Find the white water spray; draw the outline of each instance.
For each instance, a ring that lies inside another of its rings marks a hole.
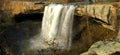
[[[70,49],[71,44],[72,32],[72,28],[73,18],[74,14],[75,6],[71,5],[63,5],[57,4],[53,4],[48,6],[47,7],[46,5],[43,19],[42,26],[42,30],[41,34],[42,36],[45,40],[45,42],[46,42],[52,47],[58,49]]]
[[[41,35],[35,38],[37,39],[33,40],[32,41],[31,43],[33,44],[32,49],[39,48],[44,48],[42,49],[47,48],[51,48],[58,49],[69,50],[71,46],[72,32],[73,21],[75,6],[71,5],[66,5],[56,4],[53,4],[49,5],[45,7],[43,19],[42,24]]]

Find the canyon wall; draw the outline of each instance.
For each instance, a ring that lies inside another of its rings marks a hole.
[[[108,28],[105,27],[101,24],[104,24],[108,26],[110,26],[114,27],[110,24],[105,24],[108,22],[103,22],[104,20],[101,22],[101,20],[98,15],[96,18],[88,14],[91,12],[86,12],[86,10],[87,10],[86,6],[78,6],[78,8],[76,8],[74,20],[73,25],[73,31],[72,42],[72,46],[70,51],[62,51],[51,49],[44,50],[40,51],[40,50],[33,51],[28,51],[28,46],[32,46],[28,43],[30,39],[33,39],[40,34],[42,18],[43,14],[44,6],[47,4],[35,4],[36,2],[21,1],[17,2],[15,1],[11,2],[8,1],[4,3],[3,4],[0,10],[1,11],[0,15],[1,14],[0,33],[0,47],[3,52],[1,53],[8,53],[12,55],[12,54],[17,55],[15,54],[21,55],[23,51],[25,51],[31,54],[33,54],[33,52],[37,52],[37,53],[42,55],[45,54],[67,55],[78,55],[83,52],[87,50],[92,44],[100,40],[111,40],[116,38],[118,30],[116,26],[117,26],[116,24],[117,20],[116,22],[117,17],[116,8],[114,5],[107,6],[114,9],[111,9],[111,12],[115,13],[114,14],[112,17],[112,18],[115,23],[113,23],[115,28],[113,29],[115,30]],[[38,19],[39,20],[34,20],[34,19]],[[85,9],[86,9],[84,12],[83,10]],[[106,13],[109,14],[109,13],[110,12]],[[97,15],[96,13],[95,17]],[[96,6],[97,8],[97,6],[95,3]],[[94,5],[91,6],[93,6],[95,7]],[[83,9],[82,11],[81,8]],[[104,5],[103,3],[102,5]],[[94,11],[93,9],[92,11]],[[103,14],[102,12],[101,14]],[[89,4],[88,6],[89,7]]]

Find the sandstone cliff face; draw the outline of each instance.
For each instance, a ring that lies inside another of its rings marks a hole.
[[[102,23],[103,26],[109,29],[108,29],[115,30],[116,28],[115,26],[116,26],[116,21],[117,21],[116,8],[114,6],[111,5],[105,4],[104,5],[98,4],[97,5],[87,5],[87,6],[82,6],[82,7],[79,7],[77,8],[77,12],[75,12],[82,16],[85,15],[93,17],[94,19],[98,19],[100,21],[101,20],[102,22],[105,22],[106,24],[108,24],[108,25],[106,25],[104,23]],[[110,24],[110,25],[109,25]]]
[[[94,44],[89,48],[88,52],[86,52],[82,54],[79,55],[119,55],[120,53],[120,40],[118,39],[115,40],[114,40],[106,41],[108,40],[104,41],[99,41]]]
[[[77,5],[79,6],[77,7],[75,12],[76,14],[81,16],[86,15],[94,18],[97,19],[101,20],[103,22],[99,22],[102,23],[103,26],[111,30],[116,30],[116,22],[117,18],[116,13],[116,7],[113,7],[115,6],[108,4],[110,5],[106,4],[102,5],[103,4],[98,4],[96,5],[85,5],[81,6]],[[8,17],[5,18],[8,18],[9,16],[12,17],[15,15],[19,14],[20,13],[24,13],[28,11],[32,11],[43,12],[44,10],[43,11],[45,4],[34,4],[38,2],[29,2],[25,1],[27,2],[23,1],[7,1],[3,3],[1,10],[5,12],[2,13],[8,14]],[[106,23],[103,23],[104,22]]]
[[[93,44],[88,50],[88,51],[82,54],[79,55],[120,55],[120,22],[119,24],[120,20],[120,16],[118,14],[118,33],[117,38],[113,40],[109,40],[99,41]],[[118,10],[118,12],[119,12],[119,11]]]
[[[21,54],[22,50],[30,49],[26,47],[28,46],[28,43],[27,45],[28,40],[33,38],[38,34],[40,33],[41,25],[42,20],[36,21],[35,21],[31,19],[29,19],[33,14],[33,16],[35,19],[38,18],[42,19],[42,14],[41,16],[40,14],[41,17],[37,16],[39,17],[34,16],[36,13],[43,14],[39,12],[43,11],[43,9],[44,7],[40,5],[36,5],[32,2],[21,2],[23,1],[17,2],[14,1],[9,3],[5,3],[2,5],[2,9],[1,9],[3,13],[2,16],[3,19],[6,19],[7,25],[8,23],[9,25],[8,19],[9,19],[13,21],[12,25],[6,26],[5,27],[2,23],[0,27],[1,28],[0,31],[4,31],[0,36],[1,36],[0,39],[1,42],[0,43],[2,47],[2,48],[7,48],[11,50],[11,53],[15,54],[15,55],[19,53],[19,55]],[[116,36],[117,32],[110,29],[106,28],[101,25],[101,22],[96,22],[96,20],[91,16],[85,16],[89,14],[85,14],[86,12],[84,12],[84,14],[86,15],[81,15],[80,11],[83,11],[79,9],[76,9],[77,16],[76,14],[74,18],[73,33],[73,37],[72,48],[69,52],[65,51],[54,50],[52,49],[50,54],[49,52],[45,50],[44,54],[48,53],[47,54],[70,55],[78,55],[82,52],[86,51],[92,44],[100,40],[110,39],[109,40],[116,38]],[[2,44],[6,44],[8,46],[6,47],[2,46]],[[42,55],[42,53],[38,53],[40,52],[42,52],[38,50],[37,53]],[[17,23],[16,21],[20,19],[21,21]],[[115,17],[112,17],[116,19],[116,13],[115,15],[114,13]],[[81,6],[80,8],[85,8]],[[87,12],[87,13],[91,13],[89,12]],[[97,18],[99,18],[98,15]],[[5,16],[7,15],[8,17]],[[20,48],[23,47],[22,49]],[[33,53],[32,51],[31,54]],[[31,13],[32,15],[30,15]],[[9,18],[7,19],[5,18]],[[23,43],[24,41],[24,45]],[[5,49],[1,49],[3,50]],[[28,52],[27,50],[26,52]]]
[[[12,13],[10,14],[16,15],[14,14],[24,13],[25,11],[32,10],[38,10],[44,7],[40,5],[36,5],[35,2],[31,2],[17,1],[9,1],[8,3],[8,1],[4,3],[1,9],[5,11],[10,11]]]

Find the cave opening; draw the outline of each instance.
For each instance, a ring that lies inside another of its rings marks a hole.
[[[70,53],[71,51],[71,54],[75,54],[77,55],[88,50],[89,47],[95,42],[99,40],[103,40],[103,39],[111,37],[112,38],[111,36],[114,34],[112,31],[113,34],[109,34],[109,35],[107,34],[112,32],[110,30],[106,29],[105,28],[100,25],[102,24],[95,22],[97,21],[94,21],[99,19],[93,19],[92,17],[86,16],[79,16],[75,15],[74,17],[73,24],[73,33],[72,46],[70,51],[68,52],[65,51],[61,52],[59,50],[55,50],[59,52],[56,52],[52,51],[56,54],[63,54],[61,55],[65,54],[66,55]],[[15,15],[13,19],[14,19],[16,23],[26,22],[26,21],[30,21],[34,22],[31,24],[31,22],[27,22],[27,24],[26,23],[22,23],[21,25],[18,24],[19,28],[20,27],[20,32],[21,30],[21,26],[22,28],[22,29],[27,29],[27,31],[25,30],[25,33],[27,33],[26,35],[27,37],[25,38],[31,38],[37,34],[39,34],[38,28],[39,29],[41,29],[41,23],[42,25],[41,21],[42,23],[43,14],[41,13],[37,13],[33,12],[35,13],[29,13],[25,14],[27,13],[22,13]],[[38,24],[34,24],[35,21],[36,23],[36,21],[40,22]],[[102,22],[103,21],[99,20],[100,21]],[[106,36],[108,37],[103,37]]]
[[[42,21],[43,14],[41,13],[27,13],[29,14],[23,13],[21,13],[14,16],[14,18],[15,22],[18,23],[28,21]]]

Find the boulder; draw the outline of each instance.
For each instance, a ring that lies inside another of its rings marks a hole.
[[[106,41],[99,41],[95,43],[89,48],[88,52],[86,52],[82,54],[79,55],[120,55],[120,40],[118,39],[114,40],[110,40]]]

